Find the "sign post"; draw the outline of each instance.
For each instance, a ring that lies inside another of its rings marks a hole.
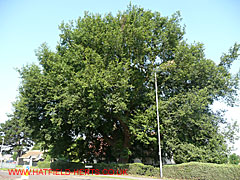
[[[29,179],[30,171],[30,165],[24,165],[23,167],[24,169],[23,174],[21,176],[21,180],[25,179]],[[24,174],[24,172],[25,172],[25,173]]]

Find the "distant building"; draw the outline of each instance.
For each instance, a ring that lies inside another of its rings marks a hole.
[[[38,161],[42,161],[43,159],[43,152],[39,150],[31,150],[25,153],[25,154],[18,158],[17,162],[19,162],[16,164],[20,165],[24,165],[37,166]]]
[[[3,161],[9,161],[13,160],[12,155],[10,154],[4,154],[3,157]]]

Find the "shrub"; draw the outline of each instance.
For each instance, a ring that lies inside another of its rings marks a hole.
[[[39,161],[37,164],[38,168],[50,168],[50,162],[48,161]]]
[[[229,162],[230,164],[234,164],[238,165],[240,162],[240,156],[239,156],[234,153],[235,154],[231,154],[229,157]]]
[[[105,169],[113,169],[115,172],[120,169],[128,169],[129,165],[128,167],[128,164],[123,164],[109,163],[111,164],[103,163],[99,163],[97,164],[90,164],[92,165],[94,169],[99,169],[100,173],[101,172]]]
[[[73,171],[77,169],[84,169],[84,167],[85,167],[83,163],[69,162],[61,160],[59,160],[52,162],[50,165],[51,169],[63,169],[61,170],[70,169],[68,170]]]
[[[187,163],[176,165],[165,165],[163,168],[163,173],[164,177],[168,178],[187,179],[208,180],[236,180],[240,179],[240,166],[236,165],[222,164],[202,163],[196,162],[189,162],[191,163]]]
[[[179,179],[212,180],[236,180],[240,179],[240,166],[237,165],[223,164],[201,163],[197,162],[192,162],[188,163],[174,165],[163,165],[163,174],[165,178]],[[117,169],[127,169],[127,173],[133,175],[139,175],[159,177],[159,168],[149,165],[145,165],[141,163],[123,164],[113,164],[100,163],[96,164],[86,164],[88,165],[92,165],[94,169],[99,169],[100,173],[105,169],[112,169],[116,172]],[[51,163],[51,169],[69,169],[73,171],[77,169],[84,169],[85,165],[81,163],[76,163],[59,160]]]

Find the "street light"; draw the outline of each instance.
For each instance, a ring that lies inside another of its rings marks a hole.
[[[163,177],[162,168],[161,151],[161,146],[160,141],[161,143],[160,136],[160,127],[159,118],[158,103],[158,94],[157,81],[156,70],[155,72],[155,83],[156,99],[156,106],[157,116],[158,132],[158,137],[159,153],[160,169],[160,178],[161,178]]]

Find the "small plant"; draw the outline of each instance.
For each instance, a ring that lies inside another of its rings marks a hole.
[[[230,164],[234,164],[238,165],[240,162],[240,156],[239,156],[234,153],[235,154],[231,154],[229,157],[229,162]]]

